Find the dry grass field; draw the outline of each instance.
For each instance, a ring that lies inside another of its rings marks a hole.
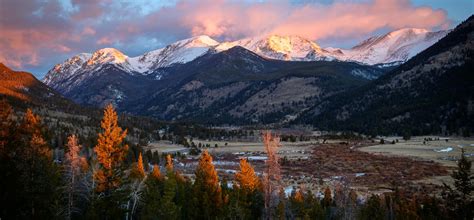
[[[466,148],[466,154],[471,159],[474,152],[474,141],[470,139],[452,138],[448,140],[439,137],[414,137],[406,142],[400,137],[385,137],[385,144],[380,144],[378,139],[373,144],[369,141],[349,142],[342,140],[329,140],[323,144],[319,141],[295,142],[282,142],[279,151],[282,167],[282,174],[284,185],[288,188],[303,186],[312,190],[317,190],[324,186],[333,186],[342,183],[349,184],[358,190],[375,192],[389,190],[395,186],[402,186],[411,187],[419,191],[421,186],[424,190],[439,190],[442,183],[452,183],[449,175],[461,153],[460,146]],[[266,156],[262,142],[235,142],[192,140],[196,145],[211,146],[208,150],[214,157],[215,165],[221,177],[231,181],[238,168],[239,158],[247,157],[260,175],[266,167],[264,161]],[[187,152],[188,148],[181,145],[172,144],[168,140],[149,144],[148,149],[162,153]],[[177,167],[185,174],[192,175],[196,165],[198,156],[192,156],[188,155],[186,159],[178,159]],[[430,138],[433,141],[424,141]]]
[[[456,160],[461,156],[461,147],[465,148],[465,153],[472,158],[474,158],[474,139],[456,138],[451,138],[446,141],[446,138],[434,136],[417,136],[419,137],[414,137],[407,141],[405,141],[400,137],[393,137],[385,138],[385,144],[381,144],[360,148],[361,151],[389,156],[401,156],[414,157],[426,160],[432,160],[448,167],[456,167]],[[400,142],[393,144],[389,143],[396,139]],[[423,141],[430,138],[434,141]]]

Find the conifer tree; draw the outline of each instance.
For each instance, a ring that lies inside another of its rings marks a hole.
[[[263,198],[261,190],[262,186],[260,180],[256,174],[253,168],[250,164],[246,159],[240,159],[240,170],[235,176],[236,185],[235,190],[236,196],[238,199],[238,203],[239,215],[243,216],[243,218],[247,218],[251,216],[260,217],[262,213],[261,206],[263,203]]]
[[[123,162],[126,157],[129,146],[123,143],[127,133],[127,131],[118,126],[117,114],[111,104],[106,106],[104,112],[104,116],[101,122],[102,131],[98,136],[98,142],[94,149],[99,167],[94,174],[95,187],[95,191],[99,193],[95,200],[94,200],[89,218],[123,218],[125,212],[124,208],[126,204],[126,199],[129,193],[125,191],[129,189],[121,182],[125,179],[123,177],[125,166],[124,168]]]
[[[160,204],[158,214],[158,219],[177,219],[179,210],[174,201],[176,193],[176,180],[171,155],[167,155],[167,162],[166,166],[167,170],[167,177],[164,183],[163,195]]]
[[[242,189],[249,192],[253,192],[254,190],[258,190],[261,186],[260,180],[259,179],[255,173],[255,172],[252,166],[248,163],[246,159],[241,159],[240,162],[240,171],[235,175],[235,179],[241,189]]]
[[[154,164],[152,174],[151,176],[157,180],[160,180],[162,178],[161,175],[159,166],[156,164]]]
[[[163,182],[164,178],[161,175],[159,166],[155,164],[153,167],[153,170],[150,176],[146,180],[145,184],[146,186],[143,197],[143,204],[141,215],[141,219],[157,219],[160,217],[159,212],[161,204],[162,195],[163,187]]]
[[[459,219],[474,219],[474,199],[472,193],[474,186],[473,179],[474,181],[474,176],[471,171],[472,162],[466,158],[464,148],[462,148],[461,157],[458,161],[458,165],[457,170],[453,172],[451,176],[454,180],[454,189],[449,186],[445,184],[444,188],[443,196],[447,203],[448,209],[450,215]]]
[[[14,124],[13,117],[13,110],[12,108],[5,99],[1,99],[0,102],[0,154],[6,153],[5,152],[5,147],[10,140],[11,140],[13,125]]]
[[[199,160],[198,166],[196,169],[195,174],[196,176],[194,186],[195,200],[195,204],[200,213],[195,213],[197,214],[196,218],[218,218],[222,207],[222,193],[218,178],[217,172],[212,162],[212,157],[207,150],[204,150]]]
[[[3,204],[1,211],[2,218],[9,219],[46,219],[58,217],[58,210],[51,204],[58,204],[60,193],[60,177],[58,167],[53,163],[51,150],[43,136],[44,130],[42,126],[40,117],[34,114],[31,109],[28,109],[25,114],[19,126],[12,123],[9,129],[9,137],[3,140],[3,146],[0,163],[0,178],[2,181],[0,193],[1,204]],[[11,114],[6,106],[5,115]],[[5,122],[1,122],[3,127]]]
[[[98,144],[96,145],[94,150],[97,156],[98,161],[100,165],[100,168],[94,176],[97,182],[96,190],[99,192],[105,192],[116,189],[120,186],[120,179],[117,174],[117,170],[120,169],[127,153],[128,147],[129,146],[122,143],[126,136],[127,130],[123,131],[118,125],[117,114],[111,104],[106,106],[104,112],[104,116],[101,122],[102,133],[99,134],[98,140]]]
[[[169,172],[173,171],[173,163],[172,158],[170,154],[169,153],[166,157],[166,170]]]
[[[145,176],[145,171],[144,167],[143,160],[141,152],[140,151],[138,159],[135,165],[133,166],[132,171],[132,177],[138,179],[143,179]]]

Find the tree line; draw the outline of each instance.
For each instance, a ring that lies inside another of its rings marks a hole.
[[[45,136],[49,129],[42,125],[40,117],[28,109],[22,117],[14,114],[12,109],[6,101],[0,101],[0,179],[1,183],[0,198],[2,206],[0,210],[0,218],[9,219],[453,219],[473,219],[473,211],[471,162],[462,154],[457,170],[452,175],[455,181],[454,188],[446,185],[442,196],[420,195],[407,195],[401,189],[391,193],[370,196],[363,202],[354,190],[347,186],[339,186],[332,190],[328,187],[318,195],[301,187],[288,195],[284,192],[278,154],[279,138],[268,132],[264,132],[262,138],[268,158],[262,175],[257,175],[252,165],[245,159],[240,160],[239,169],[232,180],[220,179],[214,166],[212,157],[205,149],[201,154],[193,176],[186,175],[175,169],[173,164],[176,158],[167,155],[162,167],[159,160],[152,160],[153,166],[147,167],[141,150],[127,144],[126,139],[128,130],[120,127],[118,123],[118,116],[111,104],[105,108],[96,143],[91,153],[82,145],[75,133],[68,136],[63,157],[59,159],[53,157],[53,150]],[[131,164],[126,161],[133,150],[138,151]]]

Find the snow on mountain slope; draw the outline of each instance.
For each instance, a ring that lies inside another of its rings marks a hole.
[[[329,60],[352,61],[372,65],[376,64],[391,65],[402,63],[433,44],[446,35],[449,31],[430,32],[424,29],[404,28],[384,35],[370,38],[350,49],[322,48],[314,42],[298,36],[285,36],[273,35],[250,38],[229,42],[220,43],[205,35],[198,36],[179,41],[157,50],[151,51],[136,57],[128,57],[118,50],[113,48],[100,49],[92,54],[85,53],[77,55],[56,66],[48,72],[43,82],[54,88],[61,87],[60,83],[74,76],[83,74],[79,77],[74,77],[74,82],[87,77],[92,73],[102,74],[98,70],[106,64],[111,64],[130,74],[140,74],[147,75],[160,68],[179,63],[187,63],[208,52],[221,52],[236,46],[241,46],[265,58],[292,61],[310,61]],[[157,75],[155,79],[160,79],[161,75]]]
[[[82,53],[68,59],[62,63],[56,65],[48,72],[43,80],[44,83],[50,86],[53,86],[56,81],[61,81],[66,79],[75,74],[92,56],[92,54],[88,53]]]
[[[235,46],[241,46],[263,57],[273,59],[293,61],[304,61],[327,60],[332,60],[331,54],[312,41],[296,36],[287,36],[271,35],[262,37],[248,38],[231,42],[225,42],[220,44],[215,48],[217,52],[223,51]]]
[[[207,36],[202,35],[195,37],[179,41],[160,49],[149,52],[137,57],[130,58],[130,62],[134,65],[136,71],[141,73],[145,73],[156,69],[162,67],[166,67],[176,63],[185,63],[193,60],[209,51],[213,47],[220,43]]]
[[[406,28],[391,32],[385,35],[381,36],[372,37],[362,42],[349,50],[345,50],[330,48],[327,49],[333,52],[336,58],[343,61],[354,61],[371,65],[386,63],[399,63],[404,62],[435,43],[440,39],[446,35],[449,31],[430,32],[425,29]],[[337,51],[341,53],[334,53]]]
[[[177,63],[185,63],[191,61],[207,52],[211,48],[219,43],[207,36],[199,36],[179,41],[169,45],[164,48],[149,52],[137,57],[128,57],[118,50],[113,48],[104,48],[97,51],[92,54],[84,53],[77,55],[56,66],[47,73],[43,81],[47,85],[54,87],[58,86],[57,84],[74,76],[82,74],[81,78],[86,78],[90,73],[95,72],[106,64],[111,64],[128,73],[133,74],[146,74],[161,67],[165,67]]]

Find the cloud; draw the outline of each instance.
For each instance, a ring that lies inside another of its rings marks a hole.
[[[202,1],[184,1],[179,3],[174,7],[157,11],[145,19],[155,21],[154,25],[158,29],[162,26],[168,26],[159,21],[168,16],[178,17],[178,20],[169,22],[176,28],[186,30],[190,36],[203,34],[215,37],[231,38],[264,34],[298,35],[315,40],[333,37],[350,37],[354,35],[364,35],[380,28],[396,29],[406,27],[428,28],[429,29],[442,26],[447,24],[447,13],[442,10],[437,10],[427,7],[415,7],[407,0],[380,0],[365,2],[338,1],[328,5],[314,3],[293,5],[287,2],[272,2],[244,3],[232,1],[200,0]]]
[[[170,42],[192,36],[204,34],[223,40],[231,40],[265,34],[298,35],[314,40],[345,39],[369,35],[378,30],[391,30],[406,27],[412,27],[432,29],[451,26],[444,10],[415,6],[408,0],[352,0],[334,0],[326,4],[312,3],[295,4],[289,1],[267,1],[195,0],[179,1],[173,4],[169,4],[150,6],[151,3],[145,1],[79,0],[33,0],[29,1],[3,0],[0,3],[0,26],[1,30],[0,41],[0,61],[17,68],[44,69],[51,68],[45,66],[60,62],[67,56],[81,52],[90,52],[103,47],[117,47],[125,52],[137,53],[156,48]]]

